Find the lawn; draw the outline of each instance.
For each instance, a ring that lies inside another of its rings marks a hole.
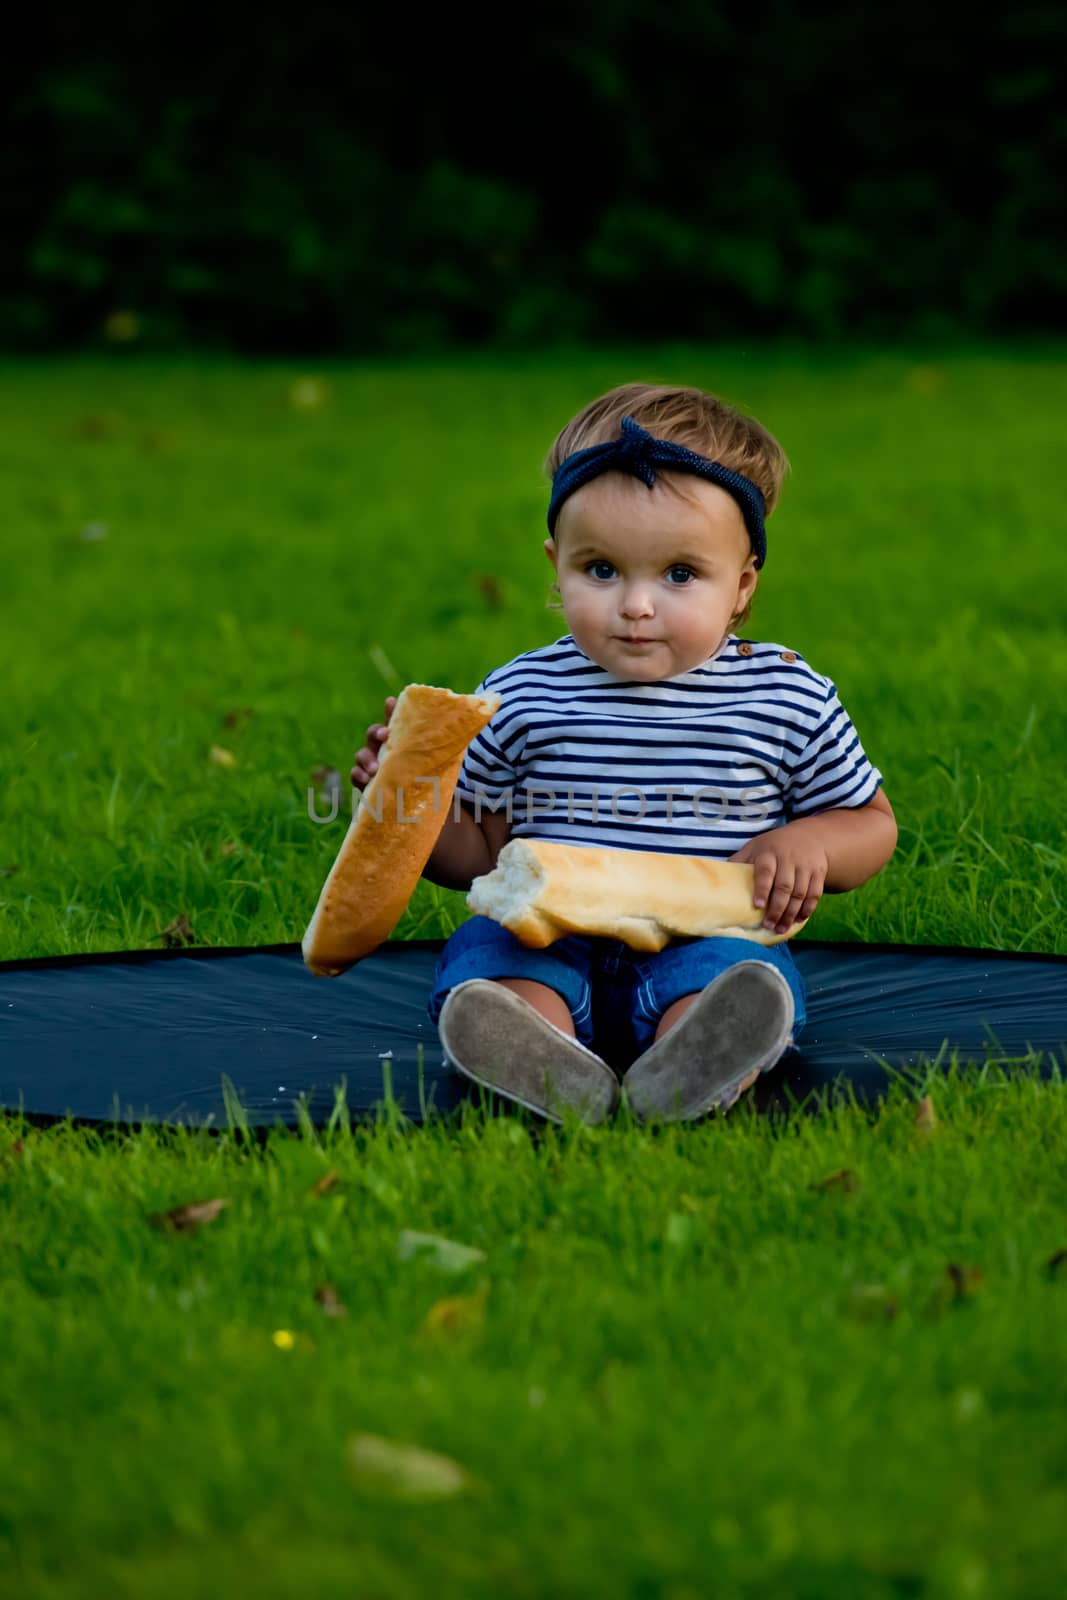
[[[1027,1596],[1057,1589],[1066,1501],[1067,1117],[1062,1083],[965,1068],[930,1082],[934,1127],[899,1086],[881,1108],[771,1121],[748,1110],[682,1128],[542,1128],[474,1106],[417,1130],[394,1116],[246,1145],[238,1125],[221,1135],[0,1125],[5,1371],[0,1398],[0,1584],[33,1595],[578,1595]],[[470,692],[490,667],[567,631],[548,599],[542,460],[558,428],[595,393],[631,377],[698,383],[753,411],[780,438],[792,462],[747,636],[783,642],[833,679],[895,806],[901,841],[889,867],[857,892],[824,898],[806,936],[1065,953],[1067,562],[1058,484],[1067,347],[1045,344],[931,350],[667,349],[305,366],[187,358],[0,362],[4,685],[0,709],[0,958],[159,946],[180,917],[201,945],[298,941],[349,818],[313,825],[306,795],[349,766],[385,696],[416,680]],[[421,883],[394,937],[444,937],[467,914],[463,895]],[[417,1481],[411,1448],[440,1452],[463,1474]],[[176,1206],[225,1198],[197,1227],[160,1222]]]

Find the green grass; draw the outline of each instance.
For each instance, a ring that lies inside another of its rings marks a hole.
[[[594,393],[631,376],[702,383],[752,410],[782,439],[794,469],[768,528],[768,560],[747,634],[785,642],[834,679],[894,805],[901,834],[893,863],[857,893],[824,898],[806,935],[1063,951],[1067,791],[1059,780],[1067,739],[1067,642],[1061,625],[1067,561],[1057,474],[1067,361],[1042,350],[1012,356],[979,349],[934,360],[897,352],[806,359],[768,352],[597,353],[524,365],[478,357],[435,366],[370,365],[326,370],[327,404],[305,412],[288,403],[299,368],[198,362],[0,364],[6,415],[0,537],[7,596],[1,732],[0,873],[0,952],[8,956],[146,947],[182,912],[202,944],[295,941],[303,931],[350,814],[349,767],[386,695],[415,680],[471,691],[489,667],[565,633],[565,619],[544,609],[552,573],[542,549],[546,494],[539,467],[557,429]],[[421,883],[396,937],[444,936],[467,914],[463,895]],[[309,822],[306,792],[318,765],[341,771],[347,801],[333,825]],[[230,750],[240,765],[220,768],[208,759],[215,744]]]
[[[416,1130],[390,1118],[321,1137],[273,1134],[261,1151],[230,1137],[0,1129],[0,1289],[5,1319],[0,1534],[12,1595],[99,1596],[563,1595],[884,1597],[1055,1594],[1067,1500],[1067,1265],[1049,1265],[1066,1245],[1067,1100],[1035,1080],[1004,1080],[992,1069],[980,1085],[949,1078],[934,1089],[941,1123],[924,1136],[900,1087],[873,1117],[851,1110],[772,1123],[743,1104],[725,1121],[699,1125],[546,1128],[533,1139],[522,1118],[485,1118],[476,1108]],[[345,1453],[361,1432],[445,1455],[474,1477],[470,1489],[440,1502],[403,1499],[404,1480],[354,1478]],[[399,1249],[406,1228],[482,1250],[486,1259],[453,1271]],[[193,1234],[163,1232],[149,1217],[211,1197],[229,1200],[217,1219]],[[467,1326],[423,1331],[433,1306],[455,1296],[473,1313]],[[329,1283],[349,1314],[327,1318],[314,1294]],[[811,1187],[844,1168],[856,1187]],[[332,1170],[339,1180],[322,1195],[311,1186]]]
[[[1065,1298],[1067,1131],[1063,1083],[964,1067],[931,1081],[941,1125],[924,1137],[903,1086],[876,1112],[840,1105],[815,1118],[758,1119],[744,1102],[727,1118],[684,1127],[537,1128],[478,1108],[415,1130],[396,1117],[246,1147],[239,1134],[0,1126],[4,1374],[0,1390],[0,1588],[43,1596],[380,1595],[886,1596],[1024,1596],[1056,1592],[1067,1500]],[[591,395],[632,376],[699,383],[756,412],[793,460],[747,636],[781,640],[833,678],[894,803],[901,839],[889,867],[857,892],[825,898],[804,934],[814,938],[971,945],[1065,953],[1066,559],[1057,476],[1067,348],[1048,345],[933,351],[665,350],[319,367],[326,399],[312,410],[290,404],[299,366],[192,361],[1,363],[0,552],[5,589],[0,744],[0,957],[147,947],[181,914],[202,944],[262,944],[299,939],[347,823],[311,824],[306,793],[319,764],[347,771],[386,695],[415,680],[471,691],[489,667],[566,631],[547,601],[542,459],[556,431]],[[346,1442],[362,1431],[446,1454],[475,1475],[473,1489],[441,1502],[405,1502],[346,1467]],[[395,937],[443,937],[467,914],[463,895],[420,884]],[[397,1254],[402,1229],[435,1233],[486,1253],[458,1273]],[[188,1235],[152,1227],[151,1214],[224,1195],[219,1218]],[[435,1302],[463,1296],[471,1326],[419,1332]],[[328,1318],[314,1294],[332,1283],[349,1314]],[[809,1187],[845,1168],[858,1188]],[[309,1185],[330,1168],[340,1180],[320,1196]]]

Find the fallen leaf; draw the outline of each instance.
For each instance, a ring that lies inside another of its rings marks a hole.
[[[166,948],[179,948],[196,942],[196,935],[185,914],[178,914],[172,922],[164,929],[157,933],[156,938],[163,938]]]
[[[178,1207],[164,1213],[156,1213],[151,1215],[149,1220],[156,1226],[180,1232],[190,1232],[214,1221],[229,1202],[228,1198],[217,1198],[201,1202],[197,1202]]]
[[[438,1235],[405,1229],[398,1235],[398,1258],[402,1260],[414,1258],[425,1259],[441,1270],[449,1272],[459,1272],[474,1264],[488,1260],[486,1253],[480,1249],[466,1246]]]
[[[668,1215],[665,1233],[666,1243],[672,1248],[683,1249],[698,1241],[706,1232],[706,1225],[701,1217],[680,1212],[672,1212]]]
[[[227,728],[234,729],[243,727],[247,721],[256,715],[252,707],[228,711],[222,720]]]
[[[130,310],[115,310],[105,317],[102,330],[105,338],[112,343],[124,344],[136,341],[140,334],[140,320],[137,314]]]
[[[1062,1270],[1067,1269],[1067,1248],[1060,1248],[1045,1263],[1046,1269],[1050,1276],[1055,1276]]]
[[[909,385],[913,391],[923,394],[931,394],[939,392],[943,388],[945,381],[945,375],[943,369],[929,364],[921,364],[913,367],[909,374]]]
[[[879,1320],[892,1320],[898,1313],[900,1306],[899,1298],[881,1284],[855,1285],[850,1292],[848,1306],[849,1313],[857,1320],[867,1322]]]
[[[0,876],[7,877],[12,876],[21,870],[20,864],[16,863],[11,863],[0,870]]]
[[[504,595],[499,581],[495,575],[490,573],[481,573],[476,575],[476,583],[489,608],[494,610],[502,608],[504,602]]]
[[[324,1315],[336,1318],[342,1318],[348,1315],[347,1307],[340,1301],[336,1288],[331,1284],[327,1283],[319,1286],[315,1291],[314,1298],[321,1305]]]
[[[376,641],[368,649],[367,653],[376,669],[390,688],[391,693],[399,693],[398,685],[402,686],[405,682],[386,655],[380,643]]]
[[[933,1316],[941,1315],[950,1305],[970,1301],[981,1287],[984,1277],[983,1268],[970,1266],[954,1261],[949,1261],[927,1304],[927,1313]]]
[[[399,1189],[380,1173],[372,1169],[364,1169],[359,1176],[359,1180],[363,1187],[385,1207],[391,1211],[397,1210],[402,1205],[402,1195]]]
[[[381,1436],[357,1432],[346,1441],[346,1461],[351,1482],[360,1491],[408,1501],[440,1500],[453,1497],[478,1486],[478,1481],[453,1458],[415,1446],[397,1443]]]
[[[309,1192],[314,1195],[320,1196],[325,1194],[334,1187],[339,1180],[339,1175],[334,1169],[330,1169],[311,1185]]]
[[[289,391],[289,404],[292,409],[308,411],[320,409],[327,399],[328,393],[327,386],[319,378],[309,375],[296,379],[291,385]]]
[[[218,853],[219,858],[227,858],[239,854],[244,847],[238,842],[230,840],[224,842],[219,846]],[[214,852],[211,846],[205,846],[203,853],[204,860],[210,862],[213,858]]]
[[[984,1279],[983,1268],[976,1266],[968,1266],[951,1260],[946,1267],[946,1273],[951,1284],[956,1298],[965,1298],[978,1291]]]
[[[217,745],[212,745],[209,751],[209,760],[213,763],[226,768],[235,768],[238,764],[237,757],[227,748]]]
[[[925,1133],[931,1132],[938,1127],[938,1118],[931,1097],[926,1093],[917,1104],[915,1115],[915,1125],[918,1130]]]
[[[24,1142],[20,1139],[15,1139],[0,1161],[0,1168],[6,1168],[11,1164],[17,1163],[24,1153]]]
[[[482,1326],[489,1292],[488,1283],[483,1282],[472,1294],[441,1299],[434,1304],[419,1325],[419,1333],[423,1335],[436,1336],[468,1333]]]
[[[838,1169],[809,1184],[809,1189],[827,1192],[835,1192],[852,1193],[858,1189],[860,1181],[856,1173],[850,1169]]]
[[[343,788],[341,777],[339,771],[331,766],[324,764],[319,764],[313,768],[310,775],[312,780],[319,788],[323,796],[328,799],[332,799],[333,795],[341,796]]]
[[[177,445],[177,435],[172,429],[164,428],[154,428],[145,431],[141,436],[140,442],[142,450],[148,453],[167,453]]]
[[[981,1391],[972,1386],[963,1386],[957,1390],[953,1398],[953,1408],[957,1417],[963,1420],[967,1420],[977,1415],[983,1410],[985,1402]]]
[[[74,432],[83,439],[101,440],[113,437],[122,426],[123,420],[118,414],[110,412],[86,413],[80,417],[74,425]]]

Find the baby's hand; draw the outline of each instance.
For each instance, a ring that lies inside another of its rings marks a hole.
[[[353,786],[364,790],[378,770],[378,754],[388,735],[388,726],[398,697],[390,696],[385,699],[386,715],[386,723],[370,725],[367,733],[368,743],[357,752],[356,765],[352,768],[350,776]]]
[[[730,862],[750,862],[754,868],[753,905],[765,909],[764,929],[780,934],[785,933],[795,924],[810,918],[822,897],[828,868],[826,850],[802,830],[791,831],[788,823],[751,840],[731,857]]]

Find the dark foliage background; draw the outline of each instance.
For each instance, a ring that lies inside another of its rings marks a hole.
[[[880,11],[855,6],[818,16],[781,4],[681,3],[648,8],[623,0],[475,12],[325,7],[200,11],[164,1],[152,7],[58,6],[24,20],[29,33],[4,59],[0,339],[7,348],[63,348],[105,340],[160,346],[213,343],[251,352],[393,353],[485,341],[509,347],[575,339],[1035,331],[1063,327],[1066,279],[1061,193],[1067,141],[1062,71],[1067,12],[1053,5],[941,10],[909,0]]]

